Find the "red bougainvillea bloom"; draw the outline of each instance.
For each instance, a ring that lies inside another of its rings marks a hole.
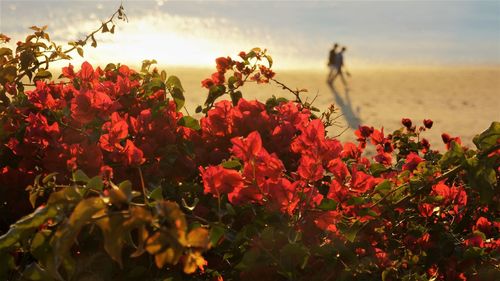
[[[84,82],[91,82],[94,78],[94,70],[92,66],[87,62],[86,61],[82,64],[80,72],[79,71],[78,75]]]
[[[276,181],[267,180],[263,190],[267,194],[270,201],[270,207],[278,210],[291,216],[294,212],[300,200],[296,191],[297,182],[293,184],[288,180],[283,178],[281,178]]]
[[[232,66],[232,59],[229,57],[220,57],[215,60],[216,64],[217,71],[220,72],[224,73],[227,70]]]
[[[256,131],[249,134],[245,139],[241,138],[235,138],[231,139],[233,146],[231,149],[232,154],[237,157],[244,161],[248,161],[253,160],[260,154],[262,147],[262,142],[260,134]]]
[[[340,158],[338,158],[331,160],[328,164],[328,169],[334,176],[334,180],[338,181],[339,183],[343,183],[346,179],[349,174],[350,176],[347,166]]]
[[[226,169],[220,166],[210,166],[205,169],[200,167],[200,171],[202,176],[205,194],[209,193],[219,198],[224,194],[228,194],[229,200],[231,202],[236,194],[243,186],[243,179],[237,171],[233,170]]]
[[[201,82],[202,87],[209,89],[210,88],[214,85],[215,85],[215,84],[213,80],[209,78],[205,79]]]
[[[143,153],[143,151],[135,146],[133,142],[129,140],[126,140],[126,144],[124,148],[124,150],[126,157],[126,164],[132,166],[138,166],[144,163],[145,161]]]
[[[318,215],[314,221],[315,224],[319,229],[329,231],[335,233],[337,233],[337,229],[336,225],[342,218],[342,213],[337,211],[329,211],[321,213],[319,216]]]
[[[424,161],[423,159],[419,157],[417,153],[411,152],[407,157],[404,164],[403,165],[402,169],[405,170],[411,171],[411,172],[416,169],[418,164]]]
[[[473,230],[478,230],[487,235],[489,235],[492,231],[492,224],[488,219],[484,217],[480,217],[473,228]]]
[[[385,144],[384,143],[386,140],[384,136],[384,128],[381,128],[381,130],[374,129],[371,135],[371,143],[375,145],[381,144]]]
[[[410,127],[411,129],[412,123],[411,119],[407,118],[403,118],[401,121],[401,122],[405,127],[409,129]]]
[[[315,181],[320,180],[323,176],[324,170],[321,161],[316,157],[311,157],[310,155],[304,154],[301,158],[299,163],[299,167],[297,171],[299,175],[302,179],[314,182]]]
[[[424,126],[428,129],[431,129],[433,125],[433,121],[429,119],[424,119],[423,122]]]

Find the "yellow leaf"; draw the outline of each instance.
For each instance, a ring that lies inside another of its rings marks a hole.
[[[209,241],[210,243],[209,237],[209,233],[207,229],[201,227],[191,230],[187,236],[187,247],[194,247],[206,249],[209,247]]]
[[[192,252],[188,253],[184,262],[184,272],[187,274],[191,274],[195,272],[197,268],[198,268],[203,271],[203,266],[207,266],[207,262],[199,252]]]
[[[169,248],[164,251],[160,253],[155,255],[155,262],[158,268],[162,268],[165,264],[176,264],[174,263],[175,257],[175,253],[174,249],[170,248]]]

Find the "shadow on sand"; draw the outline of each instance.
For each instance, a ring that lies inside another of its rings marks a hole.
[[[356,113],[354,110],[350,98],[348,89],[345,90],[345,99],[342,98],[338,90],[336,90],[334,86],[330,84],[328,84],[331,91],[335,98],[335,105],[341,108],[342,113],[346,121],[348,126],[353,129],[357,129],[361,122],[360,118],[355,114],[359,114],[359,108],[356,109]]]

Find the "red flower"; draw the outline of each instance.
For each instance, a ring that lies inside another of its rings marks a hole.
[[[336,158],[328,163],[328,169],[334,176],[334,180],[338,181],[339,183],[343,183],[347,177],[350,174],[348,170],[347,166],[340,158]]]
[[[323,177],[324,170],[321,161],[319,161],[319,159],[315,157],[311,157],[310,155],[304,154],[301,158],[297,172],[302,178],[306,180],[313,181],[313,182],[319,180]]]
[[[216,67],[218,72],[222,72],[223,73],[231,67],[232,63],[232,61],[230,57],[225,57],[227,58],[221,57],[220,57],[215,60],[216,62]]]
[[[210,88],[215,84],[213,80],[209,78],[205,79],[201,82],[202,87],[209,89]]]
[[[476,247],[480,247],[480,248],[484,247],[484,240],[482,236],[478,233],[477,233],[475,234],[474,234],[464,241],[466,246]]]
[[[383,144],[386,139],[385,140],[384,133],[384,128],[380,128],[382,129],[380,131],[375,129],[373,131],[371,135],[371,143],[375,145],[382,144]]]
[[[322,212],[314,221],[315,225],[320,229],[328,231],[335,233],[337,232],[337,229],[336,224],[341,221],[342,217],[342,213],[341,213],[337,211],[328,211],[326,212]]]
[[[269,195],[270,202],[272,208],[279,210],[283,213],[288,213],[291,217],[298,204],[300,200],[295,191],[296,189],[296,184],[291,184],[287,179],[281,178],[277,181],[267,181],[264,188],[265,192]]]
[[[412,125],[412,123],[411,119],[407,118],[403,118],[401,122],[402,122],[402,123],[406,128],[410,129]]]
[[[442,139],[445,144],[448,144],[451,140],[451,138],[449,134],[445,133],[444,132],[441,136]]]
[[[453,141],[457,143],[457,144],[461,144],[461,139],[458,137],[452,137],[448,134],[447,133],[443,133],[441,136],[443,141],[446,145],[446,148],[449,149],[450,149],[451,143]]]
[[[86,60],[82,65],[78,76],[85,82],[91,82],[94,78],[94,70],[92,66]]]
[[[113,112],[111,116],[111,120],[103,124],[102,130],[109,133],[101,135],[100,140],[100,145],[102,149],[110,152],[122,149],[120,142],[128,136],[128,125],[126,121],[120,117],[120,116],[117,112]]]
[[[423,122],[424,126],[428,129],[430,129],[432,127],[433,123],[433,121],[429,119],[424,119]]]
[[[369,137],[374,132],[374,128],[373,127],[363,126],[358,126],[358,129],[354,132],[357,137],[360,138],[365,139]]]
[[[343,150],[340,157],[345,158],[358,159],[361,155],[361,150],[354,144],[350,142],[346,142],[343,147]]]
[[[492,223],[488,221],[488,219],[484,217],[480,217],[473,228],[473,230],[478,230],[487,235],[488,235],[491,233],[492,229]]]
[[[211,79],[215,85],[222,85],[224,83],[225,79],[224,73],[218,72],[216,72],[211,75]]]
[[[434,207],[432,204],[426,203],[421,203],[423,204],[419,204],[418,207],[420,214],[424,217],[428,217],[432,216]]]
[[[208,168],[204,169],[200,167],[200,171],[202,176],[205,194],[211,193],[218,198],[223,194],[229,194],[229,199],[231,203],[234,196],[243,186],[243,179],[237,171],[233,170],[226,169],[220,166],[209,166]]]
[[[416,169],[418,164],[424,161],[423,159],[418,156],[418,154],[411,152],[406,158],[405,163],[402,168],[404,170],[408,170],[412,172],[412,171]]]
[[[143,156],[143,151],[135,146],[133,142],[129,140],[126,140],[124,151],[126,155],[127,165],[134,166],[138,166],[142,164],[145,160]]]
[[[260,135],[257,131],[252,131],[245,139],[241,138],[234,138],[230,140],[233,144],[231,151],[234,155],[244,161],[248,161],[256,158],[259,154],[262,148],[262,141]]]

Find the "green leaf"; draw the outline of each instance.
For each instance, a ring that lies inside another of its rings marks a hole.
[[[266,55],[263,56],[267,59],[267,60],[269,64],[269,68],[271,68],[273,64],[273,60],[271,56],[266,54]]]
[[[443,156],[439,161],[440,166],[444,169],[454,165],[458,165],[462,163],[465,159],[464,151],[462,147],[456,142],[452,141],[450,145],[450,148]]]
[[[205,105],[208,105],[214,103],[217,98],[224,94],[226,89],[225,86],[221,85],[215,85],[210,88],[208,96],[205,102]]]
[[[91,179],[81,170],[75,170],[77,171],[73,172],[73,181],[76,182],[81,182],[86,183]]]
[[[376,192],[387,191],[391,189],[393,184],[392,183],[392,182],[388,180],[384,180],[384,181],[380,183],[375,187],[374,191]]]
[[[55,172],[51,173],[46,176],[42,179],[42,183],[45,184],[47,184],[51,179],[55,178],[55,177],[58,173],[59,172]]]
[[[283,247],[280,252],[280,263],[282,268],[289,272],[294,272],[299,268],[303,269],[306,265],[310,254],[308,249],[303,245],[299,243],[293,244],[288,244]]]
[[[44,281],[50,281],[54,280],[47,271],[41,268],[37,263],[33,262],[26,267],[22,274],[23,278],[23,280]]]
[[[237,170],[241,169],[242,165],[241,165],[240,161],[236,160],[229,160],[221,163],[222,167],[226,168],[227,169],[233,169]]]
[[[6,82],[13,82],[15,79],[17,75],[17,68],[14,66],[8,66],[4,68],[0,68],[0,84],[4,84]]]
[[[387,171],[388,169],[383,164],[377,163],[373,163],[370,167],[370,171],[373,176],[377,177],[382,173]]]
[[[348,204],[351,205],[362,205],[362,204],[366,203],[366,198],[362,197],[353,197],[355,196],[351,197],[348,201]]]
[[[485,250],[484,248],[476,247],[469,247],[464,253],[464,259],[467,259],[476,260],[479,258],[484,255]]]
[[[110,31],[106,23],[103,23],[102,26],[102,33],[105,33]]]
[[[222,242],[221,238],[222,239],[225,233],[225,226],[218,223],[215,223],[211,225],[210,232],[210,242],[213,247],[217,246],[220,243],[218,242]]]
[[[41,261],[46,259],[48,255],[52,254],[51,251],[50,246],[48,242],[50,235],[53,232],[49,230],[43,230],[38,232],[34,235],[34,236],[31,241],[30,250],[32,254],[37,260]]]
[[[37,228],[44,223],[50,218],[55,217],[58,212],[56,207],[47,205],[46,207],[38,208],[35,212],[22,218],[12,225],[10,227],[9,231],[0,237],[0,250],[8,248],[16,244],[21,239],[28,234],[33,230]]]
[[[84,53],[83,48],[79,47],[77,47],[77,51],[80,56],[83,57],[84,55]]]
[[[242,98],[242,95],[241,91],[234,91],[236,92],[231,91],[230,93],[230,97],[232,102],[234,106],[236,106],[241,98]]]
[[[46,70],[40,69],[37,73],[34,78],[34,81],[45,79],[51,79],[52,77],[52,73]]]
[[[133,197],[133,192],[132,185],[131,181],[127,180],[122,182],[121,182],[118,187],[125,195],[128,199],[129,202]]]
[[[0,48],[0,56],[8,56],[12,55],[12,50],[8,48],[7,48],[3,47],[5,48]]]
[[[229,214],[233,216],[236,216],[236,212],[232,205],[230,203],[226,203],[226,209],[228,213]]]
[[[172,88],[170,91],[171,94],[176,104],[176,111],[180,111],[183,107],[185,103],[185,98],[181,89],[177,88]]]
[[[490,126],[490,127],[479,135],[476,135],[473,139],[474,144],[478,147],[478,149],[482,151],[486,150],[495,145],[498,144],[498,140],[500,137],[500,122],[494,121]]]
[[[317,208],[322,210],[324,211],[328,211],[335,210],[337,207],[338,203],[335,201],[331,199],[329,199],[325,197],[317,207]]]
[[[53,266],[49,269],[52,274],[57,274],[59,267],[65,264],[70,267],[71,256],[70,252],[71,248],[76,241],[81,228],[85,225],[92,222],[92,217],[99,211],[105,208],[106,205],[102,199],[98,197],[92,197],[80,201],[74,209],[66,223],[60,226],[50,241],[54,254],[51,262]]]
[[[164,90],[165,88],[165,83],[159,78],[153,78],[151,81],[146,84],[145,85],[146,92],[149,94],[153,93],[159,90]]]
[[[178,120],[178,125],[193,129],[194,130],[200,130],[201,128],[199,123],[198,120],[190,116],[184,116]]]
[[[250,248],[250,250],[247,250],[244,254],[241,260],[234,268],[238,270],[243,270],[254,267],[259,261],[260,259],[260,251],[256,248]]]
[[[156,201],[159,200],[163,200],[162,187],[160,186],[152,190],[150,194],[149,193],[149,198]]]
[[[466,160],[466,165],[467,173],[469,181],[471,188],[479,192],[480,197],[480,201],[487,204],[491,202],[495,194],[495,188],[497,185],[496,173],[494,168],[486,166],[486,163],[476,158],[470,158]]]
[[[96,46],[97,48],[97,42],[94,36],[92,34],[91,38],[91,42],[92,40],[91,46],[95,48]]]
[[[362,223],[358,220],[357,220],[353,222],[352,225],[342,228],[341,229],[342,234],[345,236],[348,241],[353,242],[355,241],[357,234],[364,224]]]
[[[8,280],[10,270],[14,270],[16,266],[15,267],[15,262],[13,257],[10,253],[2,251],[0,251],[0,266],[1,264],[0,268],[0,280]]]
[[[100,176],[96,176],[92,178],[91,178],[87,183],[86,187],[90,189],[101,191],[103,190],[103,182]]]
[[[104,240],[104,248],[111,258],[117,262],[122,267],[122,248],[124,244],[125,236],[127,233],[124,228],[126,220],[123,216],[110,216],[101,219],[97,221],[97,224],[101,230],[103,234]]]
[[[184,90],[181,83],[180,79],[176,76],[172,76],[174,75],[170,76],[169,76],[166,82],[167,87],[170,89],[177,88],[184,92]]]

